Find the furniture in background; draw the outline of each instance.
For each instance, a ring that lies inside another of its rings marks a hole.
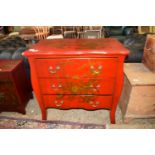
[[[142,62],[142,60],[144,49],[145,44],[146,40],[146,34],[134,34],[130,36],[128,36],[126,37],[123,42],[122,42],[124,46],[128,49],[129,49],[130,53],[127,57],[126,56],[125,62],[130,63],[138,63]]]
[[[77,38],[76,27],[74,26],[64,26],[63,29],[63,34],[64,38]]]
[[[50,27],[48,26],[33,26],[33,30],[34,29],[37,40],[39,40],[46,39],[50,32]]]
[[[0,26],[1,28],[0,29],[3,33],[3,34],[7,35],[12,32],[13,32],[13,26]]]
[[[146,37],[147,34],[137,34],[132,32],[136,32],[136,26],[123,26],[125,27],[119,26],[95,26],[74,26],[77,34],[77,38],[98,38],[98,32],[90,32],[97,29],[98,30],[102,28],[102,36],[103,38],[105,33],[105,37],[110,37],[118,39],[120,37],[119,41],[121,41],[124,45],[124,46],[130,50],[130,54],[128,56],[125,60],[125,62],[129,62],[133,63],[138,62],[142,62],[142,60],[144,48]],[[37,42],[38,42],[36,36],[35,38],[35,33],[33,28],[27,27],[23,27],[20,31],[20,36],[18,36],[22,38],[22,40],[25,40],[26,44],[30,46],[29,47]],[[64,30],[63,26],[52,26],[49,31],[50,35],[45,39],[63,39],[63,30]],[[85,37],[84,35],[85,33]]]
[[[6,35],[4,33],[4,27],[2,26],[0,26],[0,40],[6,37]]]
[[[25,114],[25,107],[30,98],[31,96],[32,98],[32,94],[29,82],[27,78],[24,66],[22,60],[0,60],[0,112],[5,111],[14,111],[19,112]]]
[[[50,33],[50,27],[48,26],[32,26],[30,27],[22,28],[19,33],[20,38],[21,38],[26,41],[26,42],[30,47],[33,43],[34,44],[40,40],[45,39],[47,38]]]
[[[28,58],[30,65],[32,76],[31,74],[31,79],[33,87],[34,92],[38,100],[41,109],[42,115],[42,119],[45,120],[47,119],[46,109],[49,108],[67,109],[74,108],[80,108],[88,110],[95,110],[104,108],[110,110],[110,117],[111,123],[115,123],[115,113],[116,109],[119,99],[121,93],[123,81],[123,64],[125,57],[130,52],[119,42],[115,39],[109,38],[107,39],[65,39],[47,40],[43,40],[38,43],[34,45],[29,49],[22,54]]]
[[[25,41],[19,37],[13,36],[11,37],[7,37],[4,39],[0,40],[0,61],[3,60],[18,60],[22,59],[24,62],[24,66],[26,70],[27,75],[26,73],[28,80],[29,78],[29,84],[31,87],[30,76],[30,70],[28,60],[24,57],[22,56],[22,52],[26,50],[27,49],[27,45]]]
[[[1,40],[0,41],[0,51],[4,50],[15,49],[20,48],[18,47],[23,47],[24,48],[25,47],[26,49],[26,42],[19,37],[14,36],[16,37],[13,36],[11,37],[6,37]]]
[[[54,26],[50,27],[50,35],[55,34],[56,35],[57,34],[61,34],[62,36],[63,32],[63,26]]]
[[[50,31],[50,35],[61,35],[59,34],[63,35],[63,38],[101,38],[102,36],[102,31],[103,29],[102,28],[104,27],[100,26],[53,26]]]
[[[77,36],[78,39],[83,38],[84,38],[83,35],[84,35],[83,26],[76,26],[76,30]]]
[[[35,30],[31,27],[23,27],[25,28],[21,28],[19,32],[19,37],[23,39],[21,40],[24,40],[26,42],[27,46],[31,46],[33,43],[37,42],[36,34]]]
[[[62,34],[52,34],[54,35],[50,35],[45,39],[63,39],[64,38]]]
[[[124,68],[124,75],[125,73],[124,84],[123,89],[120,101],[120,105],[123,116],[124,122],[128,123],[129,122],[133,119],[138,118],[150,118],[155,117],[155,73],[150,71],[143,63],[125,63]]]
[[[143,60],[142,62],[152,71],[155,72],[155,35],[149,35],[151,34],[147,35],[147,37],[144,49]]]
[[[101,38],[102,36],[102,26],[90,26],[86,29],[87,28],[83,28],[83,38],[90,38],[88,39]]]
[[[136,27],[134,26],[104,26],[104,36],[106,37],[110,37],[115,38],[122,42],[124,41],[124,38],[125,40],[127,36],[132,36],[136,30]]]
[[[138,26],[138,33],[140,34],[153,33],[153,26]]]
[[[49,28],[49,33],[48,37],[45,38],[47,39],[63,39],[64,37],[63,33],[63,29],[62,26],[53,26]]]
[[[104,38],[103,31],[103,27],[101,26],[77,26],[76,28],[77,34],[77,38],[88,38],[92,39],[97,38],[102,38],[100,37]]]
[[[130,54],[126,57],[125,62],[130,63],[138,63],[142,62],[143,53],[144,51],[144,47],[146,39],[146,35],[148,34],[138,34],[137,31],[137,27],[135,26],[104,26],[103,29],[104,29],[102,33],[104,34],[106,38],[115,38],[119,40],[128,50],[129,48]]]

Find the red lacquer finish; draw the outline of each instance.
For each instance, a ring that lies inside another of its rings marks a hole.
[[[31,76],[32,84],[34,91],[39,103],[42,113],[42,119],[47,120],[46,111],[47,108],[57,108],[61,109],[80,108],[89,110],[93,110],[105,108],[110,110],[110,115],[111,123],[115,123],[115,113],[116,109],[122,89],[123,75],[123,65],[125,57],[129,54],[129,51],[119,42],[116,39],[109,38],[105,39],[67,39],[45,40],[39,42],[31,47],[31,48],[24,52],[24,55],[29,59],[31,70]]]
[[[38,77],[44,77],[55,78],[57,77],[62,78],[70,78],[74,76],[78,76],[80,78],[94,78],[107,77],[112,77],[116,76],[116,70],[118,62],[118,59],[116,58],[83,58],[81,57],[80,59],[78,58],[52,59],[52,62],[50,57],[50,59],[37,59],[36,62],[36,66],[41,66],[42,70],[41,71],[39,67],[36,68]],[[73,66],[75,67],[70,67]],[[106,75],[105,73],[106,71]]]
[[[96,94],[94,95],[101,94],[113,94],[114,86],[115,82],[115,78],[111,78],[93,79],[86,78],[78,79],[66,78],[68,79],[53,79],[49,78],[47,79],[41,78],[40,80],[39,78],[40,90],[41,88],[41,93],[46,95],[47,94],[78,94],[91,94],[89,95]]]
[[[66,109],[73,108],[79,108],[88,110],[94,110],[104,108],[110,109],[112,106],[112,96],[100,96],[94,95],[96,96],[90,95],[91,96],[83,95],[64,95],[60,96],[54,95],[43,95],[43,100],[45,104],[45,108],[51,108],[49,107],[56,108]]]

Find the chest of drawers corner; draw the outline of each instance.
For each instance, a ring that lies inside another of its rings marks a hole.
[[[121,43],[114,39],[57,39],[55,40],[43,40],[36,44],[31,47],[31,48],[24,52],[24,54],[28,59],[30,64],[31,74],[31,78],[33,89],[39,103],[42,114],[42,119],[45,120],[47,119],[46,108],[68,109],[78,108],[89,110],[106,109],[110,111],[110,117],[111,123],[115,123],[115,113],[116,109],[119,99],[121,93],[123,80],[123,65],[125,57],[129,52]]]

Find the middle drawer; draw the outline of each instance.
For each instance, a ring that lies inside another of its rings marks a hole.
[[[41,93],[44,94],[113,94],[114,86],[115,82],[115,78],[111,78],[93,79],[85,79],[87,78],[79,79],[63,79],[41,78],[43,79],[39,79],[40,89],[41,87]]]

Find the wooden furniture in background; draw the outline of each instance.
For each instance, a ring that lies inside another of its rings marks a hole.
[[[153,27],[151,26],[138,26],[138,32],[139,34],[152,33],[153,31]]]
[[[54,26],[50,27],[50,35],[56,34],[54,35],[59,34],[63,35],[63,26]]]
[[[155,72],[155,35],[147,35],[146,41],[145,44],[143,57],[142,61],[151,71]]]
[[[77,38],[76,27],[74,26],[64,26],[63,29],[63,34],[64,38]]]
[[[83,35],[84,35],[83,26],[76,26],[77,38],[84,38]]]
[[[35,32],[36,37],[39,41],[40,40],[46,39],[49,34],[50,28],[49,26],[33,26],[33,28]]]
[[[89,30],[85,30],[84,33],[84,38],[94,39],[95,38],[101,38],[102,36],[102,27],[93,27]]]
[[[133,119],[138,118],[148,118],[155,117],[155,73],[151,72],[143,63],[126,63],[124,66],[124,74],[125,74],[123,91],[121,97],[120,102],[120,106],[122,111],[123,117],[125,122],[128,122]]]
[[[14,111],[19,112],[25,114],[25,107],[32,94],[29,82],[26,77],[27,77],[26,74],[24,66],[22,60],[0,60],[0,112],[7,111]]]
[[[45,120],[47,119],[46,108],[52,108],[65,109],[80,108],[88,110],[106,109],[110,110],[110,117],[111,123],[115,123],[115,113],[116,109],[119,99],[121,93],[123,81],[123,64],[125,57],[130,52],[119,42],[115,39],[109,38],[107,39],[65,39],[47,40],[43,40],[36,44],[31,47],[31,48],[24,52],[24,54],[28,59],[30,64],[31,74],[31,78],[33,89],[37,98],[41,109],[42,115],[42,119]]]

